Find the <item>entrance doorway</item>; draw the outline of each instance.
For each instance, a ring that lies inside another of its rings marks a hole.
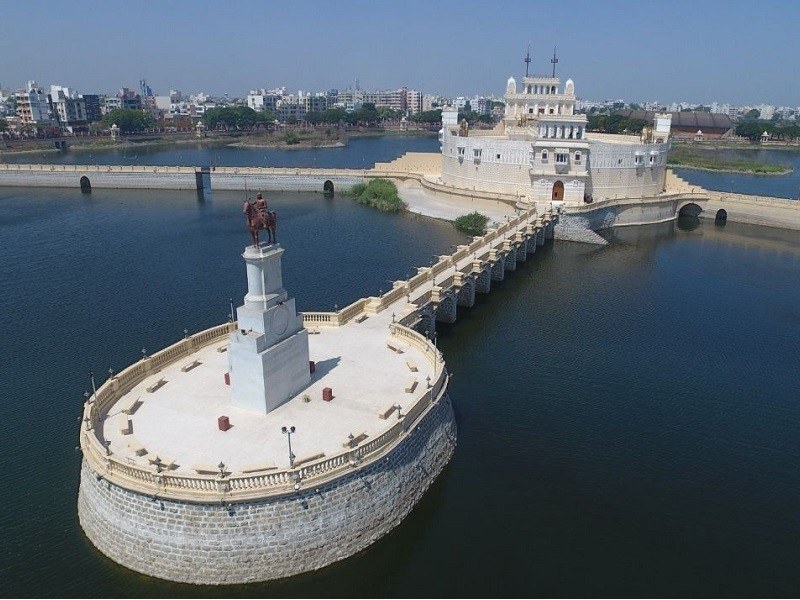
[[[552,190],[552,200],[555,201],[557,200],[560,201],[564,199],[564,183],[559,180],[554,183]]]

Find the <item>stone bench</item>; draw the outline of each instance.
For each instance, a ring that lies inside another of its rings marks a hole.
[[[406,360],[406,364],[408,368],[411,372],[418,372],[418,369],[414,361],[410,360]]]
[[[416,388],[418,383],[416,379],[414,377],[410,377],[405,386],[404,391],[407,393],[413,393]]]
[[[296,467],[313,461],[325,457],[325,452],[315,452],[313,453],[307,454],[300,457],[295,460],[294,465]]]
[[[248,474],[260,473],[277,469],[277,466],[272,463],[252,463],[243,466],[240,470],[241,473]]]
[[[397,405],[393,404],[378,413],[379,418],[384,419],[384,420],[388,419],[391,415],[396,409],[396,406]]]
[[[147,452],[146,448],[134,438],[132,436],[127,445],[130,450],[137,456],[144,456]]]
[[[363,314],[355,318],[355,322],[357,323],[361,323],[369,318],[367,314]]]
[[[217,347],[216,351],[219,353],[223,353],[227,351],[228,349],[228,345],[224,345]]]
[[[136,397],[128,400],[124,402],[120,403],[119,407],[121,412],[127,415],[133,415],[139,407],[143,402],[140,397]]]
[[[162,378],[158,380],[158,381],[151,385],[146,388],[147,392],[149,393],[153,393],[166,384],[168,382],[164,379]]]
[[[121,435],[131,435],[133,432],[133,428],[132,419],[126,418],[119,424],[121,425],[119,429]]]
[[[395,342],[391,341],[387,341],[386,346],[387,344],[387,348],[398,354],[402,354],[403,352],[402,348]]]
[[[199,360],[194,360],[194,361],[181,367],[181,371],[185,373],[190,371],[198,366],[202,364]]]
[[[352,440],[348,437],[342,444],[344,448],[352,447],[356,446],[365,440],[368,436],[365,431],[353,436]]]

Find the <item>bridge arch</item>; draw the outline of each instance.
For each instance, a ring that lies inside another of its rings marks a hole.
[[[330,180],[326,180],[323,185],[323,192],[326,196],[330,197],[334,196],[335,191],[333,182]]]
[[[716,212],[715,219],[715,225],[725,225],[727,221],[727,211],[724,209],[720,209]]]
[[[92,189],[90,180],[86,175],[82,175],[79,182],[80,184],[80,188],[82,193],[91,193]]]
[[[699,204],[690,201],[680,206],[677,213],[677,217],[699,217],[703,211],[703,208]]]

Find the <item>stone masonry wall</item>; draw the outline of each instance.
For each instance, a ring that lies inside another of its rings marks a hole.
[[[84,460],[77,508],[80,522],[91,542],[109,558],[133,570],[160,578],[196,584],[231,584],[270,580],[318,569],[359,552],[394,528],[412,509],[450,460],[456,444],[456,429],[450,397],[446,394],[386,457],[318,488],[310,484],[298,492],[278,498],[222,506],[218,504],[195,504],[156,499],[126,490],[97,477]]]

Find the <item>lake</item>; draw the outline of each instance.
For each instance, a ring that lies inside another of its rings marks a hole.
[[[379,596],[789,596],[799,589],[800,406],[798,399],[797,341],[800,337],[800,234],[746,225],[690,221],[614,230],[606,247],[558,241],[541,249],[470,309],[462,309],[454,326],[439,325],[439,343],[453,375],[451,390],[460,438],[453,461],[412,514],[392,533],[357,556],[320,571],[279,582],[228,588],[201,588],[158,581],[123,569],[97,552],[80,531],[76,511],[80,456],[75,450],[87,373],[119,369],[183,336],[227,320],[230,299],[240,300],[247,286],[240,253],[250,237],[243,224],[240,193],[214,192],[212,200],[200,203],[193,192],[98,190],[87,196],[75,190],[0,188],[0,340],[3,350],[0,415],[7,480],[0,493],[0,526],[4,539],[0,575],[3,596]],[[466,239],[449,224],[407,214],[387,215],[339,197],[328,201],[318,194],[270,194],[270,203],[280,214],[279,238],[284,246],[284,285],[302,310],[329,310],[378,291]]]

